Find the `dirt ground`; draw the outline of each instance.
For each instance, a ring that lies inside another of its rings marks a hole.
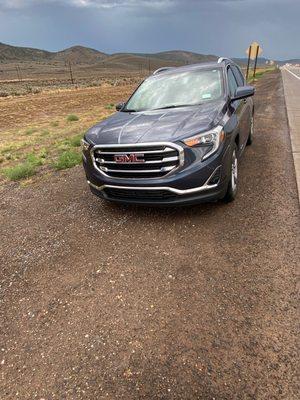
[[[122,101],[126,100],[132,91],[133,85],[123,86],[117,86],[113,88],[109,85],[106,86],[90,88],[82,88],[49,92],[29,95],[19,97],[19,96],[7,98],[0,98],[0,132],[12,128],[17,128],[26,126],[49,120],[49,118],[55,118],[64,117],[71,113],[81,113],[86,111],[90,112],[94,110],[95,115],[97,115],[97,109],[111,103]]]
[[[299,398],[297,374],[299,367],[297,340],[299,334],[296,280],[299,263],[299,208],[281,78],[278,72],[266,75],[257,83],[255,142],[246,151],[240,166],[240,185],[238,199],[231,205],[217,203],[177,209],[154,209],[119,206],[106,203],[90,194],[81,167],[55,174],[47,180],[24,188],[12,183],[2,188],[0,221],[1,231],[0,251],[2,264],[0,272],[1,293],[0,320],[0,399],[60,399],[131,399],[229,399],[276,399],[295,400]],[[43,113],[49,113],[46,98]],[[86,97],[78,102],[90,100]]]

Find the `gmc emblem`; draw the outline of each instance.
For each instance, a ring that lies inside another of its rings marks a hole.
[[[130,154],[114,155],[114,159],[116,163],[145,163],[144,154],[136,154],[132,153]]]

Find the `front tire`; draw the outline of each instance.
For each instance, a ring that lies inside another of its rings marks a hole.
[[[238,169],[237,146],[235,143],[232,152],[231,161],[230,178],[228,184],[227,191],[223,199],[226,203],[232,202],[235,198],[237,193],[238,185]]]

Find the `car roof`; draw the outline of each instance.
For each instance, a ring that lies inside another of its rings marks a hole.
[[[235,65],[236,65],[232,60],[225,58],[219,58],[219,59],[215,61],[207,62],[192,64],[176,67],[163,67],[156,70],[151,76],[155,75],[170,74],[180,72],[191,71],[199,69],[212,68],[217,68],[224,67],[230,64]]]

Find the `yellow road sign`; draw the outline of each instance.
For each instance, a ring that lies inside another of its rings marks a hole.
[[[256,53],[259,57],[261,55],[263,51],[259,44],[257,42],[253,42],[248,48],[246,51],[246,55],[247,53],[248,57],[250,53],[250,58],[251,60],[255,60],[256,56]],[[257,54],[257,50],[258,48],[258,52]]]

